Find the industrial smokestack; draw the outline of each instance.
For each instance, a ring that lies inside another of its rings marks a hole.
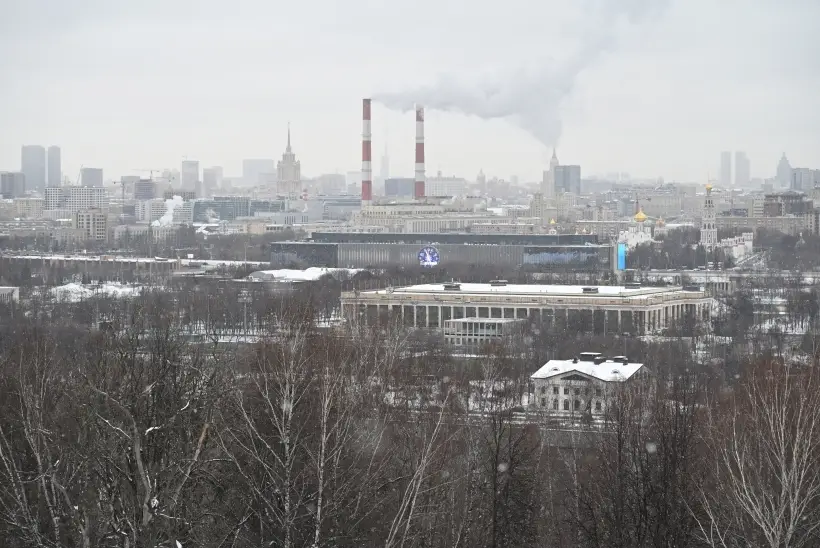
[[[362,205],[370,205],[372,200],[372,186],[371,141],[372,137],[371,132],[371,99],[367,98],[363,100],[363,122],[362,145],[362,192],[361,197],[362,201]]]
[[[415,190],[414,194],[416,199],[421,199],[425,197],[425,164],[424,141],[424,108],[421,106],[416,106],[416,134],[415,157]]]

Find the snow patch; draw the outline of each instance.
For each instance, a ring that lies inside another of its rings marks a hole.
[[[131,298],[135,297],[141,293],[143,288],[140,286],[131,286],[120,284],[112,283],[93,285],[86,285],[75,283],[69,283],[67,284],[49,289],[49,294],[59,301],[76,303],[97,296],[103,296],[117,298]]]

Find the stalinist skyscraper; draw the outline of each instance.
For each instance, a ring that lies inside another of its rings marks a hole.
[[[282,154],[282,158],[277,164],[277,195],[286,196],[292,199],[298,198],[302,192],[301,173],[300,162],[296,160],[295,155],[292,151],[291,142],[290,127],[288,124],[287,142],[286,151]]]
[[[559,165],[559,161],[555,149],[553,149],[552,157],[550,161],[549,170],[543,172],[543,176],[541,184],[541,194],[543,198],[547,203],[551,203],[555,197],[555,179],[556,169]]]

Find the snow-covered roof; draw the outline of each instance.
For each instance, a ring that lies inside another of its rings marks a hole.
[[[589,293],[590,286],[568,285],[512,284],[498,285],[487,283],[459,283],[459,294],[489,294],[518,295],[573,295],[594,297],[605,296],[612,297],[616,296],[629,297],[664,294],[682,290],[682,287],[652,287],[596,286],[592,287],[593,291]],[[451,292],[445,284],[424,284],[374,291],[376,293],[382,293],[387,292],[417,294]]]
[[[180,265],[187,266],[192,263],[197,265],[222,266],[241,266],[245,265],[260,266],[270,265],[269,261],[251,261],[229,260],[207,259],[182,259],[147,257],[121,256],[115,255],[88,255],[84,254],[74,255],[53,254],[31,255],[25,255],[11,254],[4,257],[15,259],[39,260],[48,261],[92,261],[109,262],[170,263],[179,261]]]
[[[643,367],[642,363],[625,363],[621,360],[608,359],[597,364],[592,361],[570,360],[550,360],[539,369],[531,375],[531,379],[547,379],[568,373],[575,372],[606,382],[622,382],[631,378]]]
[[[310,267],[304,270],[287,269],[269,270],[262,270],[251,273],[248,277],[255,280],[300,281],[314,281],[318,280],[324,276],[330,275],[337,279],[342,275],[352,276],[363,270],[359,269],[334,268],[314,267]]]

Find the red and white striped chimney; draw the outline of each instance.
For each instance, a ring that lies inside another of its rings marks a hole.
[[[362,205],[370,205],[372,200],[372,172],[371,141],[372,137],[371,130],[371,99],[365,98],[363,101],[363,121],[362,144],[362,194],[361,192]]]
[[[424,108],[421,106],[416,106],[416,134],[415,157],[415,184],[414,191],[415,199],[421,199],[425,197],[425,163],[424,140]]]

